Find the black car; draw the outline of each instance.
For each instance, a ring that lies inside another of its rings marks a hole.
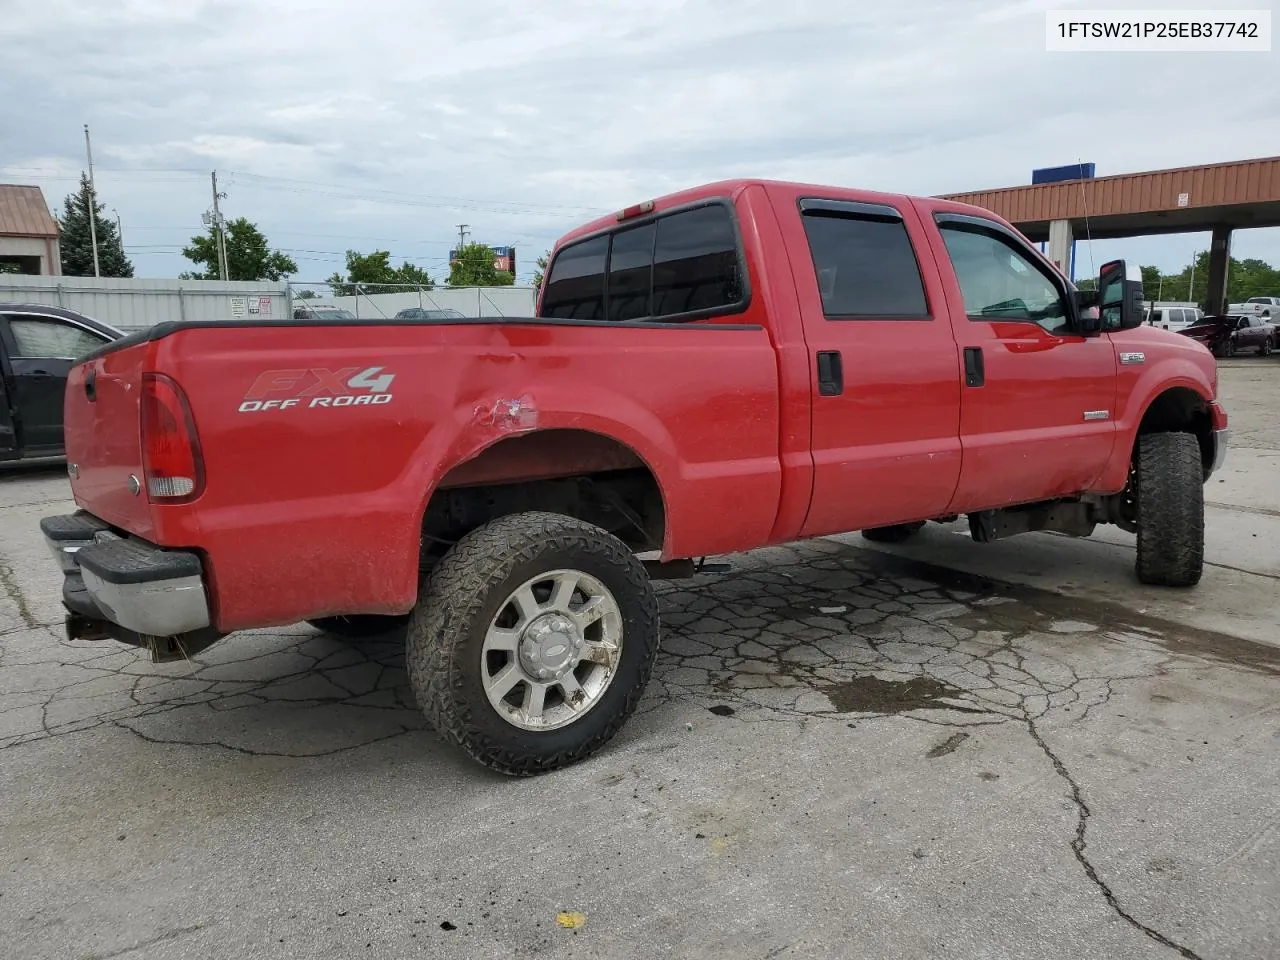
[[[124,332],[72,311],[44,305],[0,303],[0,461],[64,456],[63,403],[67,375],[76,361],[104,344],[125,336]]]

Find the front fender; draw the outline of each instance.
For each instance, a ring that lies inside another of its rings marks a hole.
[[[1170,390],[1180,388],[1193,391],[1207,404],[1213,403],[1216,395],[1216,367],[1207,349],[1197,344],[1197,351],[1204,354],[1203,360],[1185,348],[1176,355],[1159,357],[1154,364],[1137,366],[1121,365],[1118,386],[1120,414],[1116,422],[1117,440],[1111,462],[1100,479],[1099,486],[1104,492],[1118,492],[1126,484],[1131,454],[1144,416],[1158,396]],[[1120,348],[1120,353],[1132,353],[1131,349]]]

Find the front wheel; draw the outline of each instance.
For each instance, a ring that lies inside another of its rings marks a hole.
[[[1187,433],[1155,433],[1140,436],[1134,482],[1136,491],[1137,537],[1136,575],[1141,582],[1159,586],[1188,587],[1197,584],[1202,576],[1204,549],[1204,475],[1199,442],[1194,435]]]
[[[1214,352],[1217,357],[1222,358],[1228,358],[1232,356],[1234,352],[1234,345],[1230,339],[1222,339],[1216,346]]]
[[[409,623],[406,657],[410,683],[421,708],[438,733],[485,766],[507,775],[527,776],[555,770],[591,756],[617,733],[638,703],[652,671],[658,648],[659,618],[656,595],[643,565],[623,543],[600,528],[567,516],[532,511],[499,518],[467,534],[436,565]]]

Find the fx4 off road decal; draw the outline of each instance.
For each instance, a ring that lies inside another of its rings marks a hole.
[[[293,409],[309,409],[388,404],[394,400],[390,390],[396,374],[383,372],[384,366],[346,367],[335,371],[325,368],[309,368],[269,370],[259,375],[238,407],[240,413]]]

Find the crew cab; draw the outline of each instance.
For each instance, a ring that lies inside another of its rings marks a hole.
[[[1229,304],[1228,313],[1234,315],[1242,315],[1265,320],[1280,319],[1280,297],[1263,297],[1251,297],[1243,303]]]
[[[1227,426],[1211,354],[1193,340],[1143,325],[1140,272],[1117,260],[1101,268],[1097,293],[1079,292],[1009,224],[985,210],[952,202],[821,186],[743,180],[713,184],[633,206],[573,231],[555,245],[535,318],[167,323],[104,348],[73,370],[65,398],[70,476],[79,512],[41,521],[62,570],[69,636],[136,643],[160,659],[188,656],[230,631],[305,621],[349,635],[407,622],[406,666],[418,702],[438,731],[483,764],[511,775],[537,774],[584,758],[612,738],[638,702],[657,654],[660,624],[652,579],[691,576],[705,557],[856,530],[877,541],[907,538],[929,521],[966,516],[978,542],[1044,529],[1085,537],[1103,522],[1137,533],[1136,577],[1146,583],[1185,588],[1200,580],[1203,560],[1203,484],[1225,457]]]
[[[62,457],[64,451],[63,430],[64,397],[67,374],[79,359],[125,334],[116,328],[76,312],[42,304],[0,303],[0,461],[33,460]]]

